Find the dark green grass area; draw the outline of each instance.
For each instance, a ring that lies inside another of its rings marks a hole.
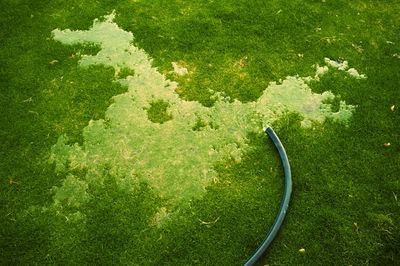
[[[170,105],[168,103],[163,101],[164,100],[157,100],[159,101],[151,102],[150,104],[150,108],[148,108],[147,112],[148,118],[149,120],[155,123],[159,123],[161,124],[172,119],[172,115],[168,113],[167,109]]]
[[[400,76],[400,60],[392,56],[400,53],[400,3],[396,1],[277,1],[77,1],[7,1],[1,1],[0,60],[0,175],[1,179],[0,238],[1,264],[116,264],[225,265],[242,264],[259,244],[268,230],[278,209],[283,190],[283,173],[277,152],[268,137],[262,133],[249,133],[251,151],[239,162],[227,161],[217,165],[218,179],[200,199],[193,199],[188,209],[181,210],[164,226],[147,226],[163,202],[147,184],[139,184],[134,191],[124,191],[108,173],[103,174],[104,183],[89,187],[87,191],[93,198],[78,210],[87,216],[87,222],[73,227],[62,214],[46,209],[52,201],[52,188],[61,184],[66,177],[55,173],[48,161],[50,149],[60,135],[66,134],[72,142],[82,143],[82,130],[90,120],[102,118],[113,97],[127,90],[114,82],[114,70],[100,66],[81,69],[77,64],[80,54],[95,54],[100,48],[89,44],[82,46],[64,46],[50,38],[54,28],[88,29],[94,19],[116,10],[116,22],[124,29],[135,34],[134,43],[149,54],[160,71],[180,84],[177,91],[184,99],[197,100],[207,106],[213,105],[213,92],[219,92],[233,100],[254,101],[271,82],[283,79],[288,75],[312,75],[316,63],[323,64],[324,57],[348,59],[350,66],[367,75],[367,80],[348,79],[340,71],[323,76],[320,83],[310,84],[314,92],[332,91],[337,97],[334,102],[343,101],[358,106],[348,127],[329,121],[305,129],[300,127],[299,116],[290,113],[272,125],[286,148],[292,168],[294,187],[289,211],[281,231],[260,264],[319,264],[353,264],[394,265],[400,262]],[[168,120],[168,106],[161,102],[153,105],[148,114],[160,123]],[[172,73],[171,61],[188,68],[189,75],[180,77]],[[121,78],[134,74],[125,69],[119,73]],[[196,131],[205,126],[203,121],[198,121]],[[389,148],[382,145],[391,142]]]

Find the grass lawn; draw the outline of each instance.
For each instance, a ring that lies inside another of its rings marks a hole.
[[[294,0],[247,1],[199,0],[189,1],[137,0],[37,1],[3,0],[0,4],[1,41],[0,72],[0,191],[0,245],[2,265],[32,264],[239,265],[249,257],[262,241],[273,222],[283,193],[283,169],[274,145],[261,129],[269,122],[285,146],[292,167],[293,191],[288,213],[278,235],[258,265],[344,264],[400,265],[400,1]],[[93,31],[96,25],[110,26],[105,34]],[[309,92],[285,95],[291,89],[298,93],[301,86]],[[347,69],[332,66],[347,61]],[[350,74],[353,67],[364,79]]]

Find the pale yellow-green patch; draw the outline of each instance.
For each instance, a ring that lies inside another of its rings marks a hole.
[[[347,69],[349,68],[348,63],[347,61],[335,61],[328,58],[324,58],[325,62],[330,66],[336,68],[340,71],[345,71],[350,75],[358,79],[363,79],[367,77],[363,74],[359,74],[357,70],[353,68]]]
[[[174,71],[172,71],[181,76],[188,74],[188,72],[187,68],[181,67],[175,62],[173,62],[171,63],[174,69]]]
[[[330,92],[313,93],[307,83],[328,71],[327,67],[317,70],[316,77],[288,77],[279,84],[272,82],[256,102],[242,103],[236,100],[228,103],[217,93],[214,106],[208,108],[195,101],[181,100],[175,90],[178,84],[167,79],[152,66],[152,61],[144,51],[132,45],[133,34],[125,31],[113,22],[114,12],[103,23],[96,19],[93,25],[88,31],[53,30],[54,39],[66,44],[75,44],[88,42],[100,45],[101,49],[97,55],[83,55],[79,62],[82,67],[95,64],[102,64],[115,68],[115,80],[128,87],[128,92],[113,97],[114,103],[107,109],[104,120],[90,121],[83,131],[84,142],[82,146],[76,144],[68,146],[66,137],[61,136],[52,149],[51,161],[56,162],[57,171],[63,171],[68,165],[68,169],[86,169],[87,173],[84,179],[79,181],[69,175],[61,188],[56,189],[55,202],[65,198],[63,192],[77,189],[67,204],[78,204],[86,199],[82,191],[86,184],[93,182],[101,182],[101,177],[105,170],[116,177],[121,185],[134,185],[138,181],[148,182],[160,195],[169,200],[170,204],[175,207],[187,205],[191,198],[202,195],[206,186],[217,177],[213,167],[217,161],[225,160],[228,156],[239,161],[248,147],[246,137],[250,131],[260,132],[263,126],[273,122],[286,112],[297,112],[303,117],[302,126],[309,127],[313,121],[322,121],[327,117],[346,123],[350,118],[355,107],[341,102],[339,112],[332,112],[330,105],[322,103],[335,96]],[[149,120],[146,112],[152,102],[162,101],[168,103],[168,113],[171,119],[162,123],[155,123]],[[118,78],[118,74],[121,69],[131,69],[133,74],[123,78]],[[338,68],[346,67],[333,65],[332,61],[327,61],[328,65]],[[350,76],[355,74],[354,70],[349,71]]]
[[[55,205],[65,205],[69,207],[76,208],[80,207],[80,205],[85,203],[88,201],[89,197],[86,191],[87,189],[87,184],[83,181],[78,180],[72,175],[68,175],[64,181],[62,187],[55,187],[54,190],[56,191],[55,195],[53,199]]]

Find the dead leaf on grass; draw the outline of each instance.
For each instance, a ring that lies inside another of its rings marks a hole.
[[[28,97],[30,98],[23,100],[24,103],[28,102],[32,102],[33,101],[32,97]]]
[[[240,69],[241,69],[245,66],[245,62],[248,58],[249,57],[245,56],[237,62],[235,62],[234,66],[236,66]]]

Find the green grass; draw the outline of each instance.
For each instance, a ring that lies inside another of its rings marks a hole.
[[[150,104],[150,108],[148,108],[147,112],[148,118],[149,120],[155,123],[159,123],[161,124],[172,119],[172,115],[168,114],[167,109],[170,105],[168,103],[161,100],[157,100],[159,101],[151,102]]]
[[[72,227],[62,214],[52,215],[41,208],[50,206],[55,186],[60,186],[67,176],[55,174],[54,166],[48,163],[51,148],[60,135],[67,134],[71,143],[83,143],[82,131],[89,121],[102,118],[114,95],[122,94],[127,89],[114,82],[114,70],[101,66],[82,68],[77,65],[79,54],[95,54],[99,48],[95,46],[65,46],[51,39],[51,31],[56,28],[88,29],[94,19],[116,10],[116,23],[125,30],[133,32],[135,45],[145,50],[154,60],[154,65],[169,78],[180,83],[177,91],[184,99],[200,101],[204,106],[212,106],[214,92],[220,92],[228,99],[237,99],[244,102],[256,100],[271,81],[277,81],[289,75],[309,75],[313,73],[313,64],[322,64],[324,57],[344,59],[369,78],[361,81],[345,79],[341,72],[323,76],[320,83],[311,85],[314,92],[331,91],[349,104],[358,106],[348,127],[328,121],[308,129],[301,128],[297,114],[288,114],[272,125],[287,150],[293,173],[293,193],[289,211],[281,231],[260,264],[369,264],[392,265],[400,262],[400,131],[400,60],[391,55],[400,53],[400,3],[396,1],[240,1],[12,1],[1,2],[1,28],[0,173],[1,181],[0,236],[1,264],[172,264],[229,265],[242,263],[258,245],[271,225],[278,209],[283,187],[283,173],[277,153],[266,135],[259,133],[249,133],[251,149],[240,162],[229,160],[216,165],[219,181],[209,186],[205,195],[192,201],[189,208],[180,210],[172,222],[160,227],[147,225],[155,210],[164,203],[148,184],[141,182],[133,192],[122,189],[108,172],[103,173],[104,183],[91,185],[85,190],[92,196],[85,205],[77,207],[87,218],[87,223]],[[147,113],[159,124],[170,119],[165,103],[156,101]],[[171,73],[171,61],[189,69],[189,78]],[[120,78],[134,74],[126,70],[121,70]],[[206,126],[204,121],[198,121],[196,131]],[[10,178],[19,184],[10,184]],[[389,109],[396,104],[394,113]],[[75,176],[85,175],[76,171]],[[391,142],[389,148],[382,145]]]

